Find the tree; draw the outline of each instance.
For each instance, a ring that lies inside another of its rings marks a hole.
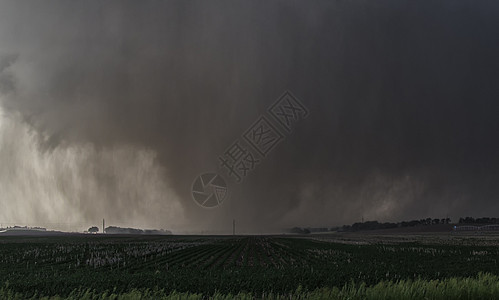
[[[471,224],[475,223],[475,219],[472,217],[467,217],[464,219],[464,223]]]
[[[99,228],[95,226],[91,227],[88,229],[88,232],[92,233],[96,233],[99,232]]]

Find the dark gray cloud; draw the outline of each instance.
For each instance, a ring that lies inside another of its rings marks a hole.
[[[499,5],[493,2],[451,1],[416,2],[412,1],[315,1],[310,2],[292,1],[255,2],[247,1],[185,1],[65,2],[21,3],[17,1],[3,1],[0,5],[0,33],[2,106],[8,114],[18,113],[42,138],[40,151],[91,144],[100,152],[117,147],[130,147],[154,152],[159,166],[165,170],[162,178],[175,192],[175,201],[165,195],[165,202],[178,201],[183,208],[186,224],[205,224],[218,228],[235,217],[248,229],[260,230],[297,223],[305,225],[332,224],[359,220],[362,214],[368,218],[399,219],[431,216],[498,213],[498,175],[499,89],[499,40],[497,36]],[[231,199],[216,211],[199,209],[189,196],[190,184],[199,173],[217,169],[217,158],[287,88],[300,98],[310,111],[310,116],[239,185],[231,184]],[[118,212],[140,210],[141,202],[131,196]],[[98,180],[104,189],[115,190],[108,180]],[[82,219],[94,217],[95,212],[89,211]],[[112,192],[106,201],[115,202]]]

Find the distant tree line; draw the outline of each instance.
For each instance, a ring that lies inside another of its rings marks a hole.
[[[164,234],[172,234],[171,231],[162,229],[160,230],[150,229],[142,230],[144,229],[128,228],[123,228],[114,226],[110,226],[105,229],[105,233],[110,234]]]
[[[433,225],[446,224],[451,224],[451,218],[444,218],[440,219],[436,218],[427,218],[425,219],[396,222],[397,223],[388,222],[380,223],[382,222],[374,221],[358,222],[351,225],[345,225],[338,227],[327,228],[323,227],[315,228],[305,228],[295,227],[287,231],[290,233],[299,234],[308,234],[314,232],[341,231],[354,231],[373,230],[397,228],[405,228],[409,227]],[[460,224],[499,224],[499,218],[481,217],[483,218],[461,217],[458,222]]]
[[[46,228],[41,227],[37,227],[19,226],[15,225],[17,226],[8,226],[4,228],[2,227],[0,227],[0,230],[4,230],[13,229],[17,230],[24,229],[29,230],[46,231]]]
[[[493,218],[485,217],[479,218],[467,217],[463,217],[465,218],[460,218],[458,222],[460,224],[499,224],[499,218]]]
[[[307,228],[305,228],[295,227],[291,229],[290,228],[289,233],[298,234],[309,234],[312,232]]]
[[[361,222],[355,223],[351,225],[345,225],[339,228],[335,228],[335,230],[346,231],[376,230],[382,229],[401,228],[412,227],[424,225],[428,225],[449,224],[452,220],[449,218],[444,218],[440,219],[436,218],[435,219],[429,218],[424,219],[408,221],[405,221],[393,223],[389,222],[381,223],[377,221],[371,221]]]

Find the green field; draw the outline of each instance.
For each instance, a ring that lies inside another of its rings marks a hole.
[[[55,296],[86,295],[91,298],[104,294],[144,295],[156,293],[152,298],[168,295],[173,292],[196,294],[200,297],[235,294],[257,297],[273,295],[306,295],[302,293],[328,293],[330,299],[335,292],[334,288],[367,292],[369,287],[374,290],[377,284],[392,284],[391,288],[397,288],[396,284],[421,286],[427,284],[434,286],[429,280],[451,278],[468,278],[468,284],[481,273],[490,273],[481,276],[479,280],[497,284],[499,251],[497,245],[481,245],[410,242],[393,242],[387,243],[382,240],[372,244],[359,245],[306,238],[278,236],[126,236],[83,235],[79,236],[44,237],[0,237],[0,281],[4,283],[0,296],[17,294],[21,298]]]

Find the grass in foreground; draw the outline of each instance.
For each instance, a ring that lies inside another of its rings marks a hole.
[[[230,294],[225,295],[218,293],[208,297],[201,294],[171,292],[173,293],[168,293],[163,290],[133,290],[129,292],[117,294],[110,292],[101,293],[88,290],[75,290],[67,297],[52,296],[52,297],[35,296],[31,299],[57,300],[62,299],[124,299],[218,299],[319,299],[392,299],[396,300],[413,299],[499,299],[499,276],[481,273],[477,277],[459,278],[449,278],[438,280],[402,280],[395,282],[381,282],[373,286],[369,286],[363,283],[359,284],[351,283],[345,285],[341,288],[323,288],[312,291],[302,291],[301,287],[289,294],[275,294],[271,293],[259,295],[254,295],[250,293]],[[0,290],[0,299],[27,299],[20,293],[16,293],[9,289],[8,282]]]

